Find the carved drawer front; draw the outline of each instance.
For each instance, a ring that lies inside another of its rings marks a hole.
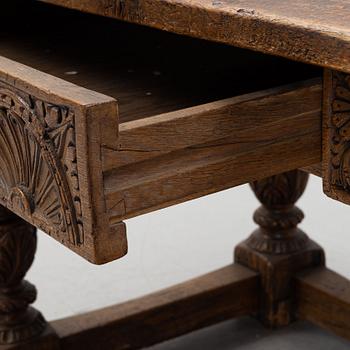
[[[14,29],[10,15],[2,19],[9,31],[0,34],[0,99],[0,202],[71,249],[94,263],[104,263],[123,256],[127,250],[124,220],[148,212],[288,170],[310,165],[320,161],[321,82],[317,70],[292,62],[213,43],[187,38],[115,21],[30,2],[25,12],[26,16]],[[65,24],[53,26],[52,22]]]
[[[103,199],[100,149],[101,139],[101,125],[114,131],[114,143],[117,138],[117,107],[115,99],[84,89],[0,56],[0,202],[32,224],[42,229],[65,245],[92,261],[98,262],[102,259],[115,258],[126,252],[123,225],[110,228],[102,205]],[[114,244],[112,249],[105,248]]]

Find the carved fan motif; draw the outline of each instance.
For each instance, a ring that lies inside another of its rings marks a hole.
[[[34,224],[40,227],[60,240],[68,240],[75,245],[83,242],[83,237],[79,193],[79,186],[76,161],[74,125],[74,113],[67,108],[60,106],[55,106],[22,94],[0,87],[0,200],[8,207]]]

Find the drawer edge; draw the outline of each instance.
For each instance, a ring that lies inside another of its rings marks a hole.
[[[164,118],[160,117],[159,122],[147,123],[142,126],[139,120],[134,126],[120,127],[120,149],[115,151],[115,168],[104,171],[104,187],[107,210],[110,214],[110,224],[158,209],[162,208],[285,171],[314,164],[321,160],[321,118],[322,84],[320,79],[316,79],[247,95],[243,98],[231,99],[193,108],[178,114],[180,122],[176,124],[176,117],[167,115],[165,125]],[[136,148],[141,152],[130,152],[129,158],[123,147],[125,140],[130,144],[134,139]],[[219,128],[223,127],[213,135],[209,131]],[[170,148],[169,144],[170,138],[174,142]],[[159,131],[168,130],[163,136]],[[200,135],[195,135],[196,127],[199,131]],[[202,132],[203,124],[207,130]],[[206,133],[206,139],[200,139]]]

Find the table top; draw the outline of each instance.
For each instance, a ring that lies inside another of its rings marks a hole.
[[[300,61],[327,67],[343,71],[350,72],[350,2],[345,0],[296,0],[292,3],[278,0],[132,0],[40,0],[45,2],[63,6],[78,10],[121,19],[181,34],[220,42],[251,49]]]

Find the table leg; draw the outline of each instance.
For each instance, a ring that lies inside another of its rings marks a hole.
[[[252,183],[251,186],[262,205],[254,214],[254,220],[259,226],[248,239],[237,246],[235,250],[235,261],[260,273],[262,286],[261,295],[261,303],[259,318],[267,325],[273,327],[287,325],[294,319],[295,304],[294,277],[296,273],[310,267],[323,266],[325,262],[323,250],[302,231],[297,226],[302,220],[304,216],[301,210],[294,205],[305,190],[308,178],[308,174],[299,170],[294,170]]]
[[[37,241],[35,228],[4,208],[0,206],[0,350],[7,349],[55,349],[55,336],[40,312],[29,306],[35,301],[37,293],[35,286],[24,280],[24,276],[30,267],[34,259]]]

